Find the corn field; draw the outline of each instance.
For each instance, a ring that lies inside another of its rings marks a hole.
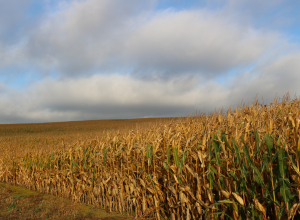
[[[111,132],[97,138],[78,142],[71,145],[62,144],[51,152],[40,152],[34,149],[19,157],[0,155],[0,181],[18,185],[37,191],[71,199],[75,202],[89,204],[109,211],[119,212],[140,219],[169,219],[173,220],[208,219],[299,219],[300,195],[300,142],[299,127],[300,101],[296,99],[291,101],[288,93],[279,104],[276,99],[268,106],[254,102],[251,107],[244,106],[224,113],[220,112],[207,115],[192,116],[176,121],[154,125],[149,128]]]

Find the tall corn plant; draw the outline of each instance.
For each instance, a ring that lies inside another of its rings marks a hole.
[[[260,143],[259,139],[259,135],[256,130],[254,134],[255,139],[256,151],[251,155],[248,149],[251,147],[244,143],[244,148],[239,147],[234,139],[232,139],[233,150],[224,135],[221,135],[221,140],[225,142],[228,149],[234,151],[236,156],[234,162],[235,170],[229,171],[224,176],[220,170],[226,170],[220,157],[220,144],[215,135],[212,144],[209,145],[209,151],[210,159],[208,169],[209,188],[212,204],[206,210],[206,214],[209,209],[214,210],[213,215],[215,218],[222,216],[231,220],[234,216],[233,212],[241,219],[267,219],[266,216],[271,216],[275,219],[291,219],[292,216],[289,216],[289,210],[296,201],[295,190],[292,190],[291,184],[289,178],[289,170],[287,166],[287,153],[280,143],[281,137],[278,138],[276,145],[274,143],[274,138],[268,133]],[[232,194],[227,193],[224,182],[224,178],[228,180],[227,182],[232,184]],[[221,191],[223,195],[227,195],[227,197],[217,196],[215,198],[213,191],[215,187],[219,187],[215,191]],[[290,157],[293,167],[297,168],[291,154]],[[262,160],[261,164],[254,159],[258,156]]]

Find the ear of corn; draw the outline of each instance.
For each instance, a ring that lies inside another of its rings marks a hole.
[[[76,202],[91,204],[110,211],[115,211],[137,217],[146,217],[178,219],[285,219],[299,218],[300,170],[299,115],[300,101],[294,100],[291,104],[288,97],[280,104],[274,103],[268,108],[255,102],[252,106],[238,109],[232,114],[229,110],[224,116],[220,113],[207,116],[192,116],[163,124],[153,125],[152,127],[106,133],[94,139],[79,140],[68,146],[65,141],[61,147],[52,148],[52,152],[41,151],[37,148],[26,148],[22,154],[9,152],[6,144],[0,145],[5,154],[0,156],[0,181],[19,185],[42,192],[69,198]]]

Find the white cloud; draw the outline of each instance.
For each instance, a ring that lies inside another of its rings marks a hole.
[[[232,104],[232,111],[242,102],[252,104],[257,93],[261,104],[263,99],[265,104],[272,102],[277,92],[277,97],[281,98],[289,91],[292,98],[296,92],[299,96],[300,66],[299,61],[300,53],[281,57],[266,65],[257,72],[246,72],[238,76],[226,87],[211,80],[201,84],[201,77],[181,76],[176,76],[168,80],[157,79],[153,80],[138,79],[131,75],[114,74],[110,75],[97,75],[73,79],[45,79],[27,88],[25,92],[19,93],[12,91],[0,94],[0,102],[4,107],[0,112],[0,119],[1,123],[56,121],[119,118],[132,118],[158,116],[173,116],[186,115],[195,110],[208,113],[215,109],[219,110],[223,107],[223,112],[228,110]]]
[[[258,93],[258,98],[263,98],[265,102],[272,102],[275,97],[276,92],[278,97],[282,98],[288,91],[293,99],[295,93],[298,97],[300,95],[300,91],[298,83],[300,80],[300,65],[299,61],[300,57],[300,52],[294,54],[284,55],[275,59],[271,62],[267,63],[251,72],[251,71],[240,75],[233,80],[230,87],[231,99],[232,100],[240,99],[249,100],[254,93]]]
[[[215,101],[220,101],[223,97],[215,95],[218,89],[208,95],[205,90],[209,89],[211,91],[215,83],[211,83],[201,89],[197,84],[198,79],[187,77],[177,77],[167,82],[159,80],[153,81],[146,81],[127,75],[113,74],[115,75],[99,75],[83,78],[58,80],[46,79],[38,83],[27,88],[26,93],[11,93],[8,97],[4,96],[0,96],[0,102],[4,104],[6,108],[1,110],[0,115],[0,121],[3,123],[7,122],[34,121],[59,121],[83,119],[120,118],[133,118],[149,116],[169,116],[190,113],[191,110],[196,110],[196,106],[200,103],[206,102],[208,98]],[[11,99],[14,94],[15,98]]]
[[[221,74],[237,66],[247,66],[256,60],[276,43],[277,35],[273,33],[263,33],[250,27],[246,27],[228,22],[218,13],[206,10],[170,11],[153,12],[151,2],[146,6],[135,0],[124,3],[117,0],[109,1],[101,1],[90,0],[71,2],[68,7],[64,6],[61,10],[53,14],[34,31],[22,51],[23,57],[33,66],[44,72],[49,72],[55,68],[61,74],[68,77],[91,74],[98,72],[114,72],[131,71],[137,75],[148,76],[152,74],[167,76],[196,73],[211,77],[216,74]]]
[[[189,72],[199,73],[205,75],[216,73],[220,74],[225,72],[231,68],[239,66],[247,66],[257,59],[269,49],[276,42],[276,35],[271,33],[261,33],[249,27],[246,28],[225,22],[217,14],[203,10],[180,12],[164,11],[155,15],[151,20],[131,34],[127,44],[125,52],[127,60],[131,63],[136,63],[141,72],[146,71],[146,68],[164,71],[170,74]]]
[[[260,99],[263,95],[264,100],[272,101],[276,94],[281,97],[289,90],[291,95],[300,91],[297,84],[300,80],[299,45],[288,44],[288,37],[281,33],[272,30],[258,29],[245,21],[260,11],[268,11],[268,4],[255,1],[261,9],[257,12],[252,1],[226,1],[227,7],[215,11],[211,8],[179,11],[167,10],[154,11],[155,0],[145,2],[134,0],[127,1],[113,0],[98,1],[94,0],[79,1],[65,1],[58,6],[58,10],[53,12],[49,11],[35,28],[31,29],[19,43],[10,44],[0,41],[0,74],[12,75],[11,70],[4,74],[6,66],[12,66],[22,73],[27,68],[35,70],[42,78],[19,92],[15,91],[7,85],[0,84],[0,103],[3,107],[0,111],[0,123],[56,121],[113,118],[133,118],[149,116],[171,116],[186,115],[195,110],[208,111],[221,108],[228,109],[231,104],[235,107],[242,98],[246,103],[252,102],[257,92]],[[216,77],[225,76],[236,69],[240,70],[227,85],[215,83]],[[243,21],[241,12],[228,16],[231,12],[244,7],[248,10]],[[42,74],[56,70],[57,78],[52,79]],[[283,3],[278,0],[276,4],[279,5]]]
[[[62,5],[59,10],[49,15],[31,35],[24,49],[24,53],[26,53],[29,60],[35,62],[32,64],[47,72],[51,71],[49,69],[57,68],[62,75],[71,75],[88,74],[92,69],[98,71],[106,68],[111,65],[115,65],[115,63],[111,64],[111,60],[116,60],[124,37],[128,31],[127,30],[138,13],[147,13],[152,4],[152,0],[145,3],[135,0],[131,0],[125,2],[117,0],[105,0],[103,1],[89,0],[87,1],[73,1]]]

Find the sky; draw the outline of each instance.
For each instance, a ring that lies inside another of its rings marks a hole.
[[[9,0],[0,0],[0,124],[48,122],[106,119],[119,119],[153,117],[169,117],[186,116],[196,112],[208,115],[214,111],[234,109],[244,103],[249,106],[257,98],[260,103],[269,104],[277,97],[279,101],[289,92],[291,99],[298,98],[300,93],[300,2],[296,0],[272,0],[268,1],[254,0],[143,0]]]

